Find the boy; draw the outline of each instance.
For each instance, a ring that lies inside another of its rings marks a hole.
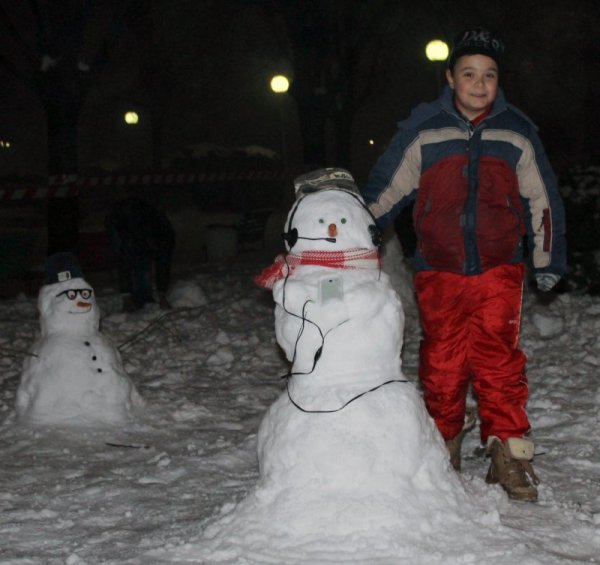
[[[419,373],[424,389],[425,404],[445,440],[453,467],[460,471],[460,451],[463,434],[474,422],[464,423],[469,380],[477,397],[481,438],[492,461],[485,481],[500,484],[512,499],[537,501],[537,479],[531,465],[534,443],[526,437],[530,429],[525,407],[529,395],[525,373],[526,358],[518,346],[524,273],[522,236],[527,235],[528,249],[538,287],[543,291],[551,290],[566,271],[566,253],[564,213],[555,178],[533,124],[519,111],[507,103],[498,85],[499,63],[505,47],[501,39],[487,29],[475,28],[459,34],[446,70],[447,85],[437,102],[418,106],[407,120],[399,124],[400,129],[370,174],[363,196],[381,229],[385,229],[408,203],[415,202],[413,216],[417,240],[415,285],[423,329]]]

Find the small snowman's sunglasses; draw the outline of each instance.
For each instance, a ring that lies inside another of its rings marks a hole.
[[[62,295],[66,295],[69,300],[74,300],[77,296],[78,293],[82,299],[86,300],[90,298],[93,294],[93,290],[89,288],[82,289],[68,289],[56,295],[57,298]]]

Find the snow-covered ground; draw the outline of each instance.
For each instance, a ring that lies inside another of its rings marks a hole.
[[[549,305],[541,305],[531,292],[525,296],[522,344],[529,357],[530,411],[536,442],[535,468],[542,482],[538,504],[510,502],[499,488],[487,486],[483,481],[488,465],[474,431],[465,438],[462,483],[467,496],[466,510],[445,516],[433,505],[415,514],[403,500],[393,500],[385,507],[393,511],[387,527],[362,525],[359,535],[340,535],[334,524],[322,526],[319,536],[307,536],[295,520],[277,526],[278,540],[245,527],[227,529],[258,482],[257,433],[263,414],[282,392],[287,364],[275,341],[272,294],[254,285],[252,279],[273,257],[250,253],[228,263],[209,263],[175,274],[178,308],[167,314],[151,307],[134,314],[121,314],[114,279],[105,275],[89,276],[104,316],[100,327],[119,346],[126,369],[147,404],[144,418],[111,428],[78,426],[74,428],[28,427],[15,420],[15,397],[24,357],[39,329],[35,296],[0,301],[0,564],[39,564],[266,563],[345,564],[509,564],[600,563],[600,341],[600,297],[561,294]],[[403,368],[408,379],[416,379],[419,330],[409,310],[404,339]],[[332,516],[362,512],[356,496],[349,508],[343,500],[334,501]],[[319,523],[321,507],[316,504],[314,520]],[[464,514],[474,508],[472,519]]]

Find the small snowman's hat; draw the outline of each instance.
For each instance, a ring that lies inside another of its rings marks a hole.
[[[297,199],[307,194],[330,189],[340,189],[360,195],[359,190],[350,172],[342,168],[330,167],[315,170],[299,176],[294,179],[295,194]]]
[[[66,281],[75,278],[83,278],[83,273],[77,257],[71,252],[59,252],[48,257],[46,261],[44,285],[47,285]]]

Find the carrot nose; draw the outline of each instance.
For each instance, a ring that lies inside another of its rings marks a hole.
[[[337,227],[335,223],[331,223],[328,227],[328,233],[330,237],[334,237],[337,236]]]
[[[77,301],[76,305],[81,308],[87,307],[91,307],[91,303],[82,301]]]

